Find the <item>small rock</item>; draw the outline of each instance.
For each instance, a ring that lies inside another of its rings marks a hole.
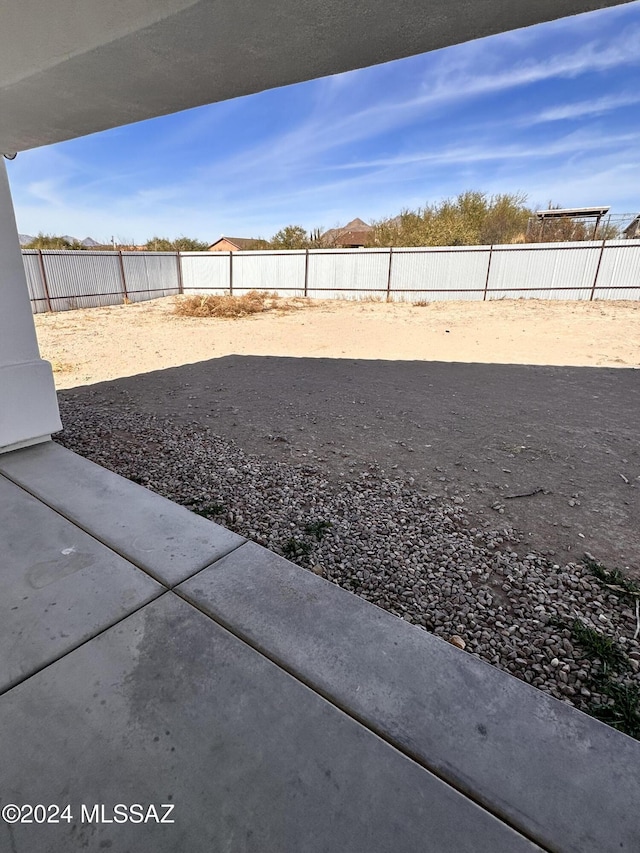
[[[463,650],[466,648],[466,643],[464,639],[458,635],[453,635],[449,638],[448,642],[453,645]]]

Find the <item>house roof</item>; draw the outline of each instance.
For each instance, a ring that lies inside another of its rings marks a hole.
[[[210,244],[208,248],[211,249],[223,241],[225,241],[233,245],[239,250],[245,250],[254,248],[258,245],[265,244],[265,241],[257,238],[242,238],[222,236],[217,240]]]

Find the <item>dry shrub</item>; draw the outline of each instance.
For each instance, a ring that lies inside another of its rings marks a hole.
[[[358,297],[357,300],[358,302],[367,303],[382,303],[387,301],[386,296],[382,296],[374,294],[367,294]]]
[[[289,300],[282,300],[277,293],[272,293],[253,290],[242,296],[224,295],[199,295],[183,297],[176,303],[175,310],[180,316],[201,317],[237,318],[274,310],[282,311],[295,310],[308,304],[308,300],[297,298]]]
[[[54,359],[50,362],[54,373],[63,373],[72,371],[74,369],[74,365],[68,362],[61,361]]]

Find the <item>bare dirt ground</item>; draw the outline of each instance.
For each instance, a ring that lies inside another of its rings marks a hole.
[[[640,385],[640,302],[505,301],[481,303],[432,303],[424,307],[366,302],[318,302],[300,310],[228,320],[179,317],[173,314],[173,298],[141,304],[36,316],[41,354],[52,362],[60,394],[90,404],[100,401],[121,410],[147,412],[178,422],[197,423],[237,442],[245,451],[284,461],[314,465],[332,478],[346,479],[376,462],[391,477],[413,478],[416,485],[463,502],[475,524],[511,523],[524,534],[523,546],[551,555],[557,562],[578,560],[586,550],[610,567],[617,566],[640,578]]]

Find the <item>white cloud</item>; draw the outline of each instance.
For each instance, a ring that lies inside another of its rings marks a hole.
[[[376,100],[375,86],[364,92],[362,86],[364,71],[348,72],[326,81],[317,81],[314,95],[323,108],[311,110],[311,116],[277,136],[214,165],[228,175],[259,173],[259,180],[268,168],[275,174],[290,175],[317,166],[320,159],[347,146],[374,139],[429,117],[443,117],[449,109],[464,102],[558,78],[570,78],[632,64],[640,65],[640,27],[632,27],[607,43],[593,39],[581,47],[540,59],[530,59],[513,64],[506,58],[495,59],[500,53],[500,41],[505,36],[492,36],[473,45],[456,46],[454,58],[445,51],[419,58],[426,67],[415,80],[408,97]],[[492,64],[502,66],[489,73],[478,73],[478,68]],[[370,105],[349,110],[344,107],[364,101]],[[593,113],[608,109],[604,103],[593,107]],[[403,62],[417,64],[414,57]]]
[[[354,161],[334,167],[339,170],[366,169],[399,166],[415,163],[429,163],[433,165],[444,165],[460,163],[470,164],[489,161],[500,161],[528,159],[543,159],[568,154],[579,154],[592,150],[608,149],[613,146],[640,142],[640,132],[604,135],[593,134],[582,130],[555,141],[501,146],[493,141],[484,145],[464,146],[446,146],[439,150],[403,154],[387,158]]]
[[[614,95],[607,95],[591,100],[560,104],[527,117],[522,120],[521,124],[530,125],[540,123],[567,120],[602,114],[625,107],[640,103],[640,91]]]

